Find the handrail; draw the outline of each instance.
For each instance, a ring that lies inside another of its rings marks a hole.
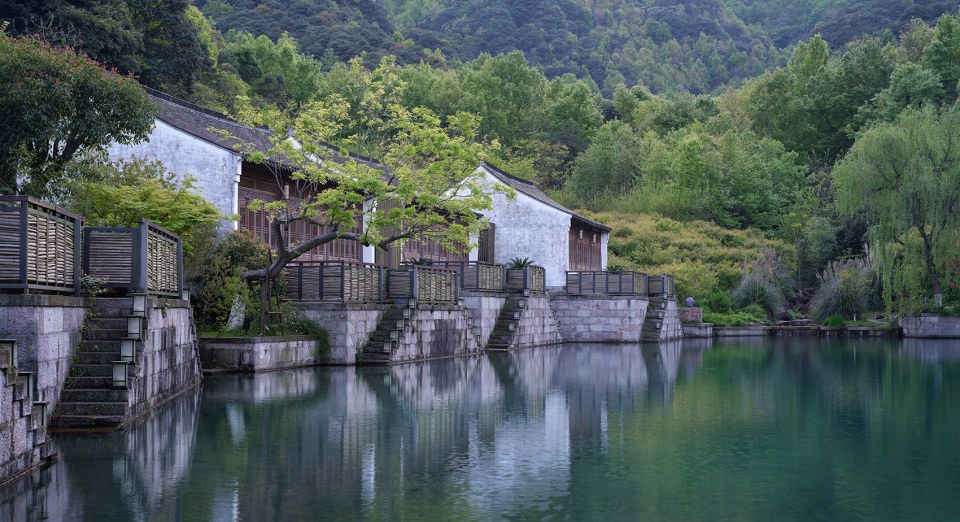
[[[288,264],[285,270],[285,279],[287,287],[287,298],[295,301],[381,303],[384,298],[385,267],[372,264],[349,261],[297,261]]]
[[[648,276],[647,287],[647,294],[650,296],[665,296],[670,297],[674,295],[674,276],[668,274],[664,274],[659,276]]]
[[[429,303],[455,303],[459,301],[459,295],[458,274],[456,270],[422,265],[406,265],[399,268],[387,270],[387,299],[395,301],[413,299],[420,302]]]
[[[474,261],[444,261],[442,262],[434,262],[431,266],[438,266],[451,269],[458,271],[461,291],[502,292],[506,290],[506,265]]]

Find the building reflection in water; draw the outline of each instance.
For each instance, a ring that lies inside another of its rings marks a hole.
[[[700,364],[705,346],[688,346],[677,342],[645,345],[572,345],[386,367],[360,368],[325,368],[208,378],[201,389],[192,390],[118,433],[61,437],[62,462],[31,478],[27,490],[0,500],[1,513],[26,514],[15,519],[234,520],[325,518],[380,518],[517,516],[556,509],[570,493],[573,444],[597,444],[598,451],[607,451],[610,423],[621,423],[625,413],[669,405],[681,366],[689,377]]]

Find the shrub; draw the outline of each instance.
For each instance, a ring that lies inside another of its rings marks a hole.
[[[252,296],[259,296],[260,284],[257,282],[250,284],[240,281],[240,275],[246,270],[265,267],[267,258],[267,247],[258,241],[250,232],[241,230],[226,235],[217,245],[205,264],[198,269],[194,282],[199,289],[194,303],[198,321],[204,328],[224,329],[236,304],[249,311],[254,309],[259,310],[259,299]]]
[[[823,322],[824,326],[831,327],[842,327],[846,325],[844,318],[839,315],[832,315]]]
[[[749,326],[755,324],[767,322],[761,309],[761,314],[755,314],[748,311],[743,311],[728,313],[720,313],[704,311],[703,316],[703,322],[712,324],[718,327],[728,327],[726,326],[736,327]]]
[[[726,313],[730,312],[732,305],[732,301],[729,292],[726,291],[719,288],[715,288],[702,299],[702,306],[709,311],[719,313]]]

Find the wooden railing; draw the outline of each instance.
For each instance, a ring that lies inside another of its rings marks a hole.
[[[370,264],[343,262],[295,262],[288,264],[285,270],[286,294],[289,300],[299,301],[378,303],[383,301],[386,272],[385,268]]]
[[[538,266],[530,266],[523,268],[507,268],[507,286],[510,291],[519,291],[528,290],[531,292],[541,293],[545,292],[545,268]]]
[[[647,275],[641,272],[623,271],[610,272],[606,271],[567,271],[566,276],[566,290],[568,294],[575,295],[645,295],[647,288]]]
[[[419,302],[426,303],[456,303],[459,299],[458,273],[454,270],[417,265],[410,265],[395,269],[389,269],[387,279],[387,299],[395,301],[399,299],[415,299]]]
[[[133,292],[142,292],[156,295],[180,297],[182,285],[182,245],[177,235],[159,226],[141,218],[137,228],[108,227],[85,227],[83,233],[83,269],[86,274],[102,281],[103,288],[124,289]]]
[[[506,265],[479,262],[475,261],[465,262],[434,262],[431,266],[455,270],[458,274],[460,289],[470,291],[493,292],[505,292],[506,276]]]
[[[674,277],[671,275],[665,274],[661,276],[648,276],[647,281],[647,294],[650,296],[658,296],[662,295],[667,296],[674,296]]]
[[[25,196],[0,196],[0,289],[15,289],[26,293],[32,290],[37,290],[79,294],[81,239],[83,218],[53,205]]]

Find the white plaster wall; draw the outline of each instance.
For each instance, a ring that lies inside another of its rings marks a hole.
[[[569,234],[571,219],[570,214],[554,208],[523,194],[518,192],[515,199],[511,201],[503,194],[493,194],[493,209],[481,212],[491,221],[496,224],[495,251],[495,263],[506,263],[514,257],[527,258],[546,269],[546,286],[551,287],[561,287],[565,285],[565,273],[569,265]],[[487,183],[500,183],[494,177],[484,170]]]
[[[196,179],[196,185],[202,196],[216,205],[225,216],[238,213],[237,189],[240,174],[241,156],[236,152],[220,147],[199,139],[157,119],[153,131],[148,140],[134,145],[111,144],[107,151],[111,159],[128,159],[132,156],[161,161],[167,169],[181,176],[191,173]],[[221,229],[236,229],[236,222],[224,220]]]

